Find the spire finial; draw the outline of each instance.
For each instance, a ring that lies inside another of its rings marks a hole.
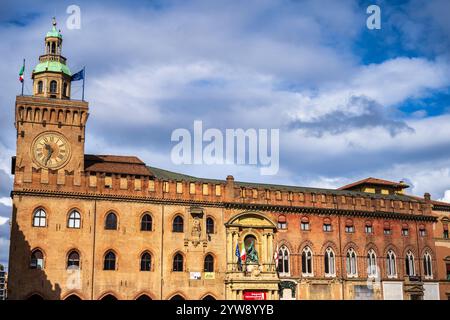
[[[52,19],[52,24],[55,28],[57,24],[56,19],[54,16]]]

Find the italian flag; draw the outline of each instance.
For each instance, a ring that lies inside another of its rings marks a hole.
[[[19,81],[22,82],[24,81],[24,74],[25,66],[22,66],[19,73]]]
[[[245,262],[246,258],[246,253],[245,244],[243,241],[242,245],[241,256],[241,261],[244,262]]]

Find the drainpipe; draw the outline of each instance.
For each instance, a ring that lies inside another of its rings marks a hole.
[[[96,235],[96,208],[97,200],[94,200],[94,209],[93,216],[94,214],[93,225],[93,236],[92,255],[92,262],[91,281],[91,300],[94,300],[94,282],[95,276],[94,278],[95,270],[95,255]]]
[[[164,262],[163,258],[164,240],[163,242],[164,236],[164,204],[162,204],[161,215],[161,236],[160,255],[160,300],[164,299],[163,298],[163,286],[164,282],[163,277],[163,269]]]

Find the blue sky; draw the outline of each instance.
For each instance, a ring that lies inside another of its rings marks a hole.
[[[23,57],[27,60],[25,93],[31,93],[30,71],[43,51],[43,38],[51,26],[51,17],[56,16],[64,37],[63,52],[73,73],[86,66],[86,97],[90,104],[86,153],[137,155],[149,165],[205,177],[224,178],[230,173],[240,180],[334,188],[355,180],[371,176],[394,180],[407,180],[411,186],[408,192],[419,195],[429,191],[435,199],[450,199],[450,124],[450,2],[445,0],[375,1],[296,1],[280,0],[218,1],[45,1],[31,1],[2,1],[0,16],[0,106],[0,263],[6,263],[9,233],[8,220],[11,212],[9,194],[11,188],[10,159],[15,152],[14,99],[20,91],[18,73]],[[202,120],[205,128],[276,128],[280,129],[280,172],[274,176],[262,176],[256,166],[228,166],[175,165],[170,161],[171,132],[178,128],[192,129],[194,120]],[[366,8],[372,4],[379,4],[382,14],[381,30],[368,30]],[[66,7],[76,3],[81,9],[81,30],[68,30]],[[80,98],[80,83],[74,83],[73,98]]]

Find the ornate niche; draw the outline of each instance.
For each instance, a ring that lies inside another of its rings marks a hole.
[[[190,217],[189,232],[188,237],[188,242],[190,242],[196,247],[202,242],[205,247],[207,243],[206,239],[204,235],[206,234],[204,228],[203,229],[204,223],[204,212],[203,208],[199,207],[193,207],[195,206],[189,208]]]

